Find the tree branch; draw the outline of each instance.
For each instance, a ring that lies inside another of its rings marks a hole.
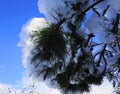
[[[95,9],[97,8],[92,7],[94,8],[92,8],[94,12],[99,16],[97,17],[100,17],[100,13]]]
[[[115,21],[115,23],[111,31],[112,33],[116,34],[118,32],[119,28],[118,28],[120,16],[120,14],[117,14]]]
[[[98,4],[104,1],[105,0],[101,0],[97,1],[87,8],[82,12],[79,14],[77,19],[75,20],[78,20],[81,16],[85,15],[85,13]]]
[[[108,44],[105,44],[102,51],[101,52],[99,60],[97,64],[96,63],[96,67],[100,66],[100,62],[102,58],[104,55],[105,49],[107,45]]]
[[[84,14],[92,8],[98,4],[104,1],[105,0],[100,0],[96,2],[83,11],[81,14]]]
[[[104,16],[109,8],[110,6],[109,4],[103,12],[102,16]]]
[[[80,16],[79,14],[77,19],[85,14],[85,13],[98,4],[104,1],[105,0],[100,0],[96,2],[87,8],[81,13],[80,12]],[[67,20],[73,17],[75,15],[73,15],[69,18],[64,18],[59,22],[58,23],[56,28],[58,28]]]

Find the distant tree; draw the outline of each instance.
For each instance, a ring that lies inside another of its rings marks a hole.
[[[53,10],[55,15],[51,15],[54,19],[53,23],[48,21],[48,26],[38,31],[35,31],[31,36],[31,40],[34,44],[34,48],[31,52],[32,56],[31,63],[37,71],[36,71],[38,78],[41,74],[44,80],[49,79],[51,84],[55,85],[61,89],[63,94],[81,94],[85,92],[90,92],[90,89],[91,85],[101,85],[102,82],[105,76],[110,82],[114,83],[113,84],[113,88],[115,88],[115,92],[116,94],[120,94],[119,89],[120,91],[120,4],[120,0],[61,0],[61,1],[64,5],[60,7]]]

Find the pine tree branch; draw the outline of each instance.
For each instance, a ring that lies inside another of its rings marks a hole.
[[[120,48],[119,39],[116,40],[118,48],[120,51]]]
[[[88,35],[88,38],[85,44],[85,46],[88,45],[89,41],[90,43],[91,38],[95,37],[96,36],[92,33]]]
[[[105,66],[101,74],[101,75],[105,74],[107,66],[107,61],[104,55],[103,56],[103,57],[105,65],[103,66]]]
[[[84,14],[92,8],[98,4],[106,0],[100,0],[96,2],[83,11],[81,14]]]
[[[100,0],[96,2],[87,8],[81,13],[80,14],[79,16],[78,14],[78,18],[84,15],[85,13],[98,4],[104,1],[105,0]],[[72,15],[72,16],[68,18],[64,18],[59,22],[58,23],[56,28],[58,28],[67,20],[73,17],[75,15]]]
[[[78,15],[77,20],[81,17],[87,13],[85,12],[87,12],[95,6],[100,3],[106,0],[100,0],[98,1],[97,1],[87,8],[82,12]]]
[[[104,1],[105,0],[100,0],[96,2],[83,11],[79,16],[78,14],[78,18],[84,15],[85,13],[98,4]],[[59,21],[56,28],[57,29],[67,20],[73,17],[75,15],[72,15],[72,16],[68,18],[63,18],[61,21],[60,19],[60,23]]]
[[[118,28],[120,16],[120,14],[117,14],[115,21],[115,23],[111,31],[112,33],[116,34],[118,32],[119,28]]]
[[[56,27],[56,29],[57,29],[68,19],[64,18],[61,20],[60,19],[60,23],[59,21]]]
[[[101,52],[99,60],[97,64],[96,63],[96,67],[100,66],[100,63],[102,62],[100,62],[103,56],[104,59],[104,54],[107,44],[105,44],[102,51]]]

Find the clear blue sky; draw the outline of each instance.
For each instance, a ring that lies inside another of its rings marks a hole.
[[[37,5],[38,0],[0,0],[0,83],[11,84],[15,84],[17,80],[20,80],[24,71],[24,69],[21,62],[21,49],[17,47],[17,44],[20,39],[19,36],[19,34],[23,25],[30,19],[34,17],[39,17],[44,16],[39,13]]]

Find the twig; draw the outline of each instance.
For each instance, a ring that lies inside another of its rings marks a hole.
[[[103,75],[105,73],[107,65],[107,61],[104,55],[103,54],[103,58],[104,60],[105,66],[101,74]]]
[[[103,12],[102,16],[104,16],[109,8],[110,6],[109,4]]]
[[[97,8],[92,7],[94,8],[92,8],[94,12],[99,16],[97,17],[100,17],[100,13],[95,9]]]

